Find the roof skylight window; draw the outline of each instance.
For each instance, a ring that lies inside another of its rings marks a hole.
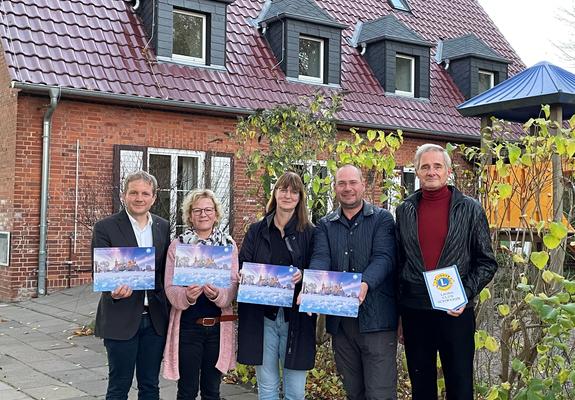
[[[393,8],[404,11],[410,11],[409,4],[408,6],[407,0],[388,0],[388,2]]]

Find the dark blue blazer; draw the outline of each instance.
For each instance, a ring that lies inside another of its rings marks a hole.
[[[314,249],[309,269],[354,272],[362,272],[362,281],[368,283],[368,294],[359,309],[359,328],[361,333],[396,330],[398,323],[398,314],[396,296],[396,252],[395,225],[392,215],[387,211],[364,201],[364,206],[357,218],[350,224],[339,208],[322,218],[316,228],[314,238]],[[336,334],[342,317],[326,316],[326,332]]]
[[[144,307],[144,291],[134,291],[130,297],[118,300],[114,300],[109,292],[103,292],[98,305],[95,327],[95,335],[102,338],[121,340],[127,340],[135,335],[139,327]],[[159,335],[166,336],[169,317],[169,309],[164,290],[164,274],[167,251],[170,243],[170,226],[167,220],[152,214],[153,223],[152,228],[153,242],[155,249],[155,290],[147,290],[150,317],[155,330]],[[122,210],[118,213],[98,221],[93,227],[92,249],[104,247],[139,247],[130,221],[126,211]]]

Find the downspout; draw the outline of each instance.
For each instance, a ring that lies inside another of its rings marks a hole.
[[[39,247],[37,295],[46,295],[47,261],[46,247],[47,239],[47,217],[48,205],[49,183],[50,138],[52,117],[53,113],[57,106],[60,95],[60,88],[49,88],[50,104],[44,115],[43,120],[42,153],[41,199],[40,210],[40,240]]]

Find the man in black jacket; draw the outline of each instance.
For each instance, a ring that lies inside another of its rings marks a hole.
[[[414,400],[437,400],[437,351],[440,355],[448,400],[473,400],[473,369],[475,320],[473,299],[492,279],[497,269],[497,265],[492,248],[489,228],[485,212],[477,201],[463,194],[454,187],[446,185],[451,171],[451,160],[447,152],[440,146],[433,144],[426,144],[419,147],[415,156],[415,169],[421,188],[403,202],[396,210],[397,236],[399,247],[399,269],[401,321],[399,335],[404,344]],[[456,265],[468,301],[467,305],[446,312],[433,309],[424,279],[424,272]]]
[[[96,223],[93,230],[92,248],[117,247],[155,247],[155,290],[133,291],[128,285],[121,285],[111,292],[102,292],[96,316],[95,335],[104,339],[109,364],[109,377],[106,400],[127,400],[135,369],[138,383],[138,400],[159,400],[159,374],[168,322],[168,304],[165,296],[163,283],[166,254],[170,241],[170,227],[168,221],[148,212],[156,200],[157,180],[143,170],[129,175],[125,178],[122,193],[122,198],[125,209]]]
[[[316,229],[314,240],[314,249],[309,268],[316,269],[362,273],[362,282],[359,296],[360,306],[357,318],[326,316],[326,329],[332,336],[336,365],[343,377],[344,386],[349,400],[387,400],[396,398],[396,383],[397,379],[396,362],[397,339],[396,332],[398,319],[396,307],[395,277],[396,271],[396,250],[394,220],[389,212],[369,203],[363,199],[365,188],[361,170],[352,165],[345,165],[336,172],[335,189],[339,207],[321,219]]]

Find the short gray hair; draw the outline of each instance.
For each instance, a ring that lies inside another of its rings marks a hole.
[[[158,185],[156,178],[152,175],[145,171],[141,170],[128,174],[124,179],[122,189],[122,194],[126,194],[128,190],[129,183],[134,181],[141,180],[146,182],[151,185],[153,190],[153,194],[155,195],[157,191]]]
[[[451,158],[448,153],[443,147],[436,144],[427,143],[418,147],[415,154],[414,165],[416,171],[419,169],[421,156],[427,152],[433,151],[442,153],[444,158],[445,164],[448,169],[451,169],[452,163]]]

